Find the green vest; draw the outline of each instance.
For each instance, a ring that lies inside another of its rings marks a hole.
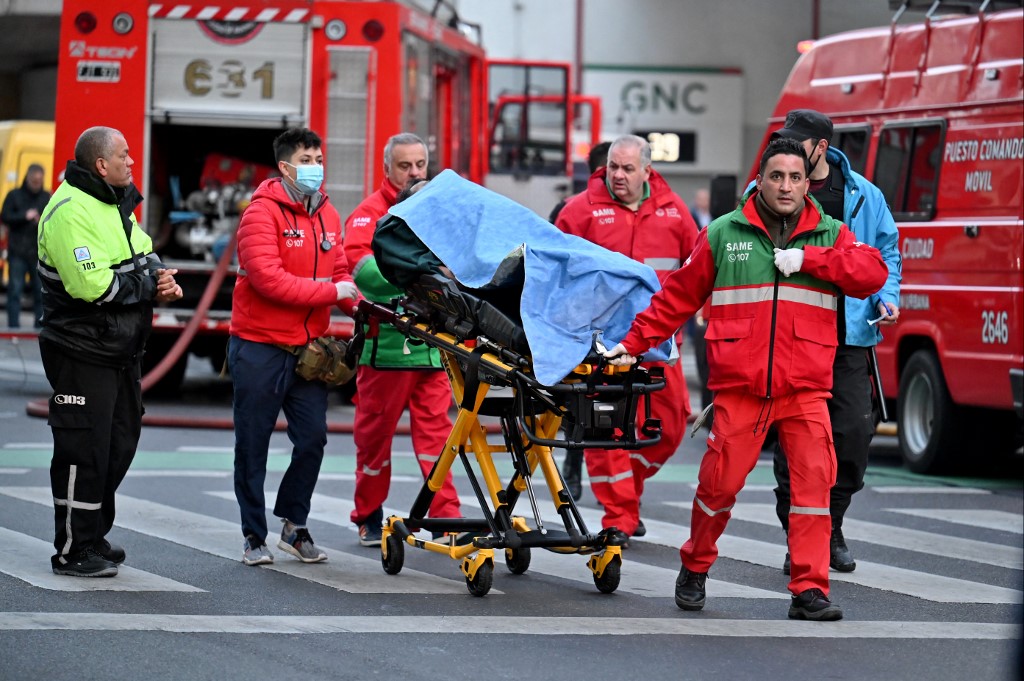
[[[438,350],[423,343],[410,339],[389,324],[380,324],[377,339],[367,338],[359,361],[360,365],[366,365],[384,368],[438,368],[442,367]],[[367,257],[356,273],[355,281],[362,295],[370,301],[389,304],[396,298],[402,295],[402,291],[387,281],[381,274],[375,258]]]

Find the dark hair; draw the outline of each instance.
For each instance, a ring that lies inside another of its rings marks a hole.
[[[77,140],[74,151],[76,163],[85,170],[95,173],[95,161],[100,158],[106,158],[113,152],[113,136],[121,134],[118,130],[104,126],[94,126],[84,131]]]
[[[766,148],[761,158],[758,173],[763,175],[768,160],[774,156],[779,155],[792,155],[800,157],[803,161],[805,171],[805,175],[809,176],[811,169],[809,160],[801,143],[791,138],[780,137],[772,140]]]
[[[609,150],[611,145],[611,141],[605,141],[597,144],[592,147],[588,155],[588,164],[591,175],[599,168],[606,165]]]
[[[396,204],[404,201],[420,190],[424,184],[428,182],[428,180],[424,178],[417,178],[396,194]]]
[[[320,149],[322,145],[321,138],[314,132],[306,128],[290,128],[278,136],[274,141],[275,161],[288,161],[292,156],[298,148]]]

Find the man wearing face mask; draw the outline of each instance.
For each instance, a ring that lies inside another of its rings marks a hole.
[[[233,410],[235,429],[234,481],[244,539],[243,562],[248,565],[273,564],[274,558],[264,541],[268,533],[265,511],[264,488],[269,442],[280,411],[284,411],[293,448],[290,462],[278,490],[274,511],[283,524],[277,547],[305,563],[324,562],[328,556],[315,545],[306,525],[326,443],[327,384],[318,380],[305,380],[294,372],[298,359],[294,350],[327,333],[332,304],[351,314],[357,294],[342,247],[340,217],[320,188],[323,180],[323,157],[319,135],[307,129],[288,129],[274,140],[274,151],[281,177],[266,180],[257,188],[239,223],[237,244],[239,268],[233,299],[228,361],[234,387]]]

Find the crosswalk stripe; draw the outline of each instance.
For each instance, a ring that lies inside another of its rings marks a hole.
[[[678,571],[631,561],[627,551],[621,569],[621,581],[617,591],[648,597],[672,597]],[[532,549],[529,573],[548,575],[587,584],[594,589],[592,572],[586,567],[587,557],[574,554],[562,555],[542,549]],[[310,518],[348,528],[355,529],[348,519],[354,506],[352,501],[314,493]],[[708,579],[708,593],[716,597],[779,599],[789,595],[748,586]],[[479,508],[476,499],[460,499],[465,508]],[[404,517],[407,512],[392,508],[384,508],[385,516],[394,514]],[[503,565],[504,551],[495,551],[496,566]],[[267,491],[268,505],[272,492]],[[479,515],[467,510],[467,515]],[[559,524],[548,527],[560,528]]]
[[[0,468],[0,474],[11,475],[21,475],[26,474],[31,470],[27,468]]]
[[[0,527],[0,543],[4,548],[0,561],[0,571],[36,587],[58,591],[151,591],[204,592],[202,589],[124,565],[120,566],[116,578],[82,579],[56,575],[51,571],[49,560],[54,551],[51,543]]]
[[[1024,569],[1024,555],[1020,548],[876,523],[856,520],[846,517],[842,526],[844,537],[867,543],[990,565],[1014,569]],[[778,525],[774,504],[735,504],[732,518],[772,526]]]
[[[135,478],[170,477],[189,477],[212,478],[227,478],[232,476],[232,473],[227,471],[203,470],[175,469],[143,469],[130,469],[126,477]]]
[[[871,487],[873,492],[888,494],[898,494],[902,495],[911,494],[941,494],[946,495],[950,494],[965,495],[991,495],[993,491],[984,489],[960,487],[951,487],[942,485],[930,486],[875,486]]]
[[[1004,511],[976,509],[950,509],[946,508],[936,509],[891,508],[886,510],[890,512],[904,514],[924,518],[1018,534],[1024,534],[1024,525],[1021,515]]]
[[[972,622],[878,621],[847,621],[820,623],[786,620],[743,620],[700,617],[654,618],[461,616],[235,616],[103,613],[0,612],[0,631],[153,631],[185,633],[274,634],[429,634],[447,636],[462,634],[549,636],[604,636],[667,635],[740,638],[901,639],[1013,640],[1019,637],[1019,626],[1015,624]]]
[[[259,567],[279,572],[347,592],[365,594],[394,593],[437,594],[466,593],[464,579],[457,582],[413,570],[403,570],[404,579],[400,581],[384,579],[379,556],[372,559],[324,548],[329,558],[327,563],[307,565],[280,552],[274,564]],[[175,543],[237,562],[241,560],[242,538],[238,524],[148,501],[118,494],[116,526]],[[0,487],[0,494],[48,506],[53,503],[49,487]]]
[[[830,572],[830,581],[852,583],[871,588],[908,595],[936,602],[949,603],[988,603],[1013,604],[1020,603],[1024,595],[1020,590],[1006,588],[859,560],[856,571],[850,573]],[[738,537],[727,531],[718,540],[719,556],[774,568],[781,568],[785,552],[785,545]],[[666,525],[665,533],[673,532],[677,540],[670,545],[678,546],[688,538],[689,528],[645,520],[649,535],[643,539],[650,540],[651,528]],[[666,505],[689,509],[692,504],[685,502],[665,502]]]

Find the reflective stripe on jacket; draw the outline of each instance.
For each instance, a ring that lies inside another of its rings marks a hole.
[[[65,171],[65,179],[47,203],[39,223],[38,252],[38,270],[44,293],[41,338],[62,345],[83,360],[106,365],[121,366],[138,361],[152,326],[153,299],[156,293],[154,270],[162,266],[152,252],[152,240],[138,225],[133,212],[142,199],[134,185],[116,189],[94,174],[69,161]]]
[[[623,343],[631,354],[642,353],[666,339],[711,297],[706,334],[710,390],[739,389],[760,396],[778,396],[806,389],[830,389],[836,344],[836,296],[841,292],[860,299],[877,291],[885,282],[887,271],[877,249],[856,242],[852,233],[841,223],[821,214],[819,205],[809,196],[786,246],[804,249],[802,270],[786,278],[774,267],[774,245],[754,207],[756,191],[748,194],[736,210],[715,220],[700,235],[690,261],[666,279],[663,290],[652,297],[651,306],[637,318]]]

